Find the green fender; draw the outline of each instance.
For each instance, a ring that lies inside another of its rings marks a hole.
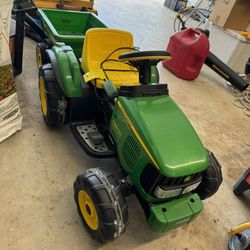
[[[70,98],[77,97],[81,97],[83,92],[82,83],[82,77],[81,72],[78,61],[73,52],[73,51],[70,46],[65,46],[61,44],[60,45],[56,45],[52,47],[51,51],[48,52],[52,66],[57,78],[60,88],[66,97]]]

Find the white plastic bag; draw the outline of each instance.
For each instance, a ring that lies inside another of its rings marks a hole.
[[[14,93],[15,91],[14,84],[14,80],[12,66],[10,50],[9,45],[9,30],[6,34],[5,26],[4,28],[3,22],[0,22],[0,97],[0,101],[4,98]],[[0,17],[0,21],[1,21],[1,15]]]
[[[1,0],[0,3],[0,7],[4,6],[11,5],[13,4],[13,0]]]
[[[11,16],[12,4],[12,0],[0,0],[0,142],[7,138],[14,133],[22,128],[22,117],[17,97],[17,93],[15,92],[13,75],[12,68],[11,58],[9,46],[9,35]]]
[[[15,92],[14,83],[13,71],[12,69],[11,56],[8,42],[7,35],[3,26],[0,26],[0,101],[4,98],[11,94]]]
[[[5,30],[3,26],[0,25],[0,66],[11,64],[11,59],[9,45],[9,39]]]
[[[13,2],[13,0],[0,0],[0,26],[3,26],[4,29],[6,34],[9,34],[10,29],[11,15],[12,8]]]
[[[13,94],[5,98],[1,101],[0,102],[0,142],[7,138],[14,133],[22,128],[22,118],[16,92]]]
[[[11,19],[12,1],[13,0],[1,0],[0,3],[0,66],[4,65],[11,64],[11,59],[9,47],[9,36]]]

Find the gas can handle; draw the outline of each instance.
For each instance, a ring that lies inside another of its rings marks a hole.
[[[191,29],[193,33],[200,36],[201,34],[201,32],[195,29],[191,28],[190,31]]]

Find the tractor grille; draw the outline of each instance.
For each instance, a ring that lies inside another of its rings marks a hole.
[[[191,175],[174,178],[167,177],[162,175],[158,172],[156,168],[149,164],[145,168],[141,175],[140,180],[141,185],[146,193],[153,196],[156,188],[158,186],[165,190],[172,189],[179,187],[184,187],[192,184],[193,183],[200,181],[202,177],[202,172],[193,174]]]
[[[137,141],[130,135],[129,135],[126,140],[122,150],[124,160],[126,161],[127,165],[129,168],[133,168],[136,165],[139,158],[141,154],[141,149],[140,145],[138,145]]]

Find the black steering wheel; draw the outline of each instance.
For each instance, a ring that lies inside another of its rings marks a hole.
[[[151,66],[155,66],[161,61],[165,60],[169,60],[171,59],[171,55],[169,52],[165,51],[137,51],[135,52],[131,52],[122,54],[119,56],[119,60],[122,61],[126,61],[138,68],[140,76],[140,83],[145,84],[149,83],[150,82],[151,72]]]

